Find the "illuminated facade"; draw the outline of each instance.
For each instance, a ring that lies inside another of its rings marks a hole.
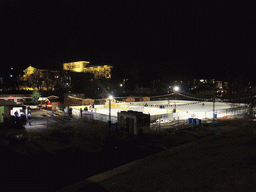
[[[94,74],[94,78],[97,79],[110,79],[111,77],[111,72],[112,66],[107,65],[101,66],[92,66],[88,67],[89,63],[88,61],[77,61],[79,62],[64,63],[63,66],[63,70],[66,70],[76,72],[81,72]]]
[[[25,76],[29,76],[35,73],[37,69],[31,66],[30,66],[24,70],[23,71]]]
[[[57,82],[60,75],[60,73],[59,71],[55,71],[43,69],[38,69],[31,66],[29,66],[29,67],[22,71],[25,73],[23,75],[19,75],[18,79],[19,83],[19,90],[31,90],[29,91],[37,90],[41,90],[45,91],[50,90],[54,90],[54,87]]]

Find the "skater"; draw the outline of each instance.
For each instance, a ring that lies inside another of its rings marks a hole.
[[[18,123],[18,111],[17,111],[14,113],[15,117],[15,123]]]
[[[32,114],[28,113],[28,118],[29,124],[31,127],[31,115]]]
[[[90,112],[93,112],[93,108],[91,104],[89,109],[92,111]]]

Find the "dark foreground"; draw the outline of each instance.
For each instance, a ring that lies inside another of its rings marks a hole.
[[[240,121],[228,121],[221,124],[201,128],[189,129],[182,131],[171,131],[165,134],[158,133],[135,136],[119,130],[109,130],[107,135],[101,135],[94,132],[82,133],[74,131],[63,131],[55,130],[47,135],[32,139],[0,136],[1,142],[0,148],[1,158],[1,191],[20,191],[24,190],[39,191],[55,191],[60,190],[68,192],[67,188],[96,175],[142,158],[147,157],[139,164],[125,172],[110,176],[97,182],[87,180],[87,185],[80,185],[68,191],[87,191],[91,190],[112,191],[210,191],[218,191],[236,188],[246,191],[255,187],[255,172],[256,168],[255,159],[256,155],[255,150],[256,139],[255,132],[255,122]],[[59,149],[52,152],[48,152],[57,145]],[[182,145],[189,147],[174,148]]]
[[[46,136],[35,137],[31,139],[11,136],[0,135],[1,143],[0,147],[1,159],[1,191],[9,191],[18,190],[16,191],[29,190],[38,191],[40,190],[55,191],[83,180],[89,177],[106,171],[136,160],[164,150],[166,147],[176,146],[189,141],[176,139],[164,142],[161,135],[145,135],[142,137],[131,135],[126,132],[118,130],[110,130],[106,136],[102,137],[95,133],[81,134],[74,131],[59,131],[57,130],[50,133]],[[58,144],[64,148],[51,152],[44,149],[51,148]]]
[[[60,190],[61,191],[109,191],[114,192],[123,191],[127,192],[134,191],[161,191],[212,191],[216,192],[223,191],[255,191],[256,183],[256,153],[255,149],[256,143],[256,125],[254,121],[249,121],[241,120],[221,121],[216,124],[209,126],[205,129],[210,132],[214,131],[216,133],[203,137],[205,130],[203,130],[198,139],[186,144],[163,151],[140,160],[120,167],[115,171],[109,171],[84,180],[84,181]],[[193,133],[200,133],[199,128]],[[191,130],[186,131],[186,133],[190,132]]]

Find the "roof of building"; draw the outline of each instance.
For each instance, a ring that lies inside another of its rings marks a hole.
[[[19,105],[17,104],[13,101],[4,100],[0,100],[0,106],[17,106],[21,107],[24,105]]]
[[[60,102],[58,98],[54,98],[52,99],[47,99],[46,102],[48,101],[51,102]]]
[[[3,94],[5,95],[0,95],[0,98],[10,98],[11,100],[12,96],[14,98],[19,97],[28,98],[32,98],[31,94]]]

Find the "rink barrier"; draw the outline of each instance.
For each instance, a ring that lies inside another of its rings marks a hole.
[[[162,114],[152,115],[150,117],[150,122],[155,122],[153,121],[158,119],[156,118],[163,118],[172,116],[172,118],[181,119],[179,120],[191,118],[206,119],[212,119],[213,117],[213,111],[200,111],[191,113],[177,110],[176,113],[172,113],[172,109],[165,109],[148,107],[144,107],[144,113],[147,112],[161,113]],[[244,114],[248,112],[248,105],[245,105],[237,107],[222,109],[216,110],[217,117],[220,118],[224,117],[228,117],[240,114]],[[101,114],[93,112],[92,111],[93,117],[93,119],[102,121],[106,122],[109,121],[109,115],[107,114]],[[74,106],[70,107],[73,108],[72,112],[72,116],[76,119],[81,119],[81,115],[80,110],[81,106],[77,106],[73,107]],[[118,122],[117,121],[117,117],[115,116],[111,116],[111,121],[114,123]],[[188,105],[190,104],[186,104],[184,105]],[[86,113],[90,113],[92,112],[88,112]],[[84,110],[83,113],[85,113]]]
[[[81,119],[81,114],[80,109],[73,109],[72,112],[72,117],[79,120],[86,121],[90,121],[97,120],[107,122],[109,121],[109,115],[107,114],[103,114],[87,111],[82,111],[82,117]],[[118,121],[116,116],[111,116],[111,121],[112,123],[116,123]],[[92,115],[92,120],[91,118]]]

